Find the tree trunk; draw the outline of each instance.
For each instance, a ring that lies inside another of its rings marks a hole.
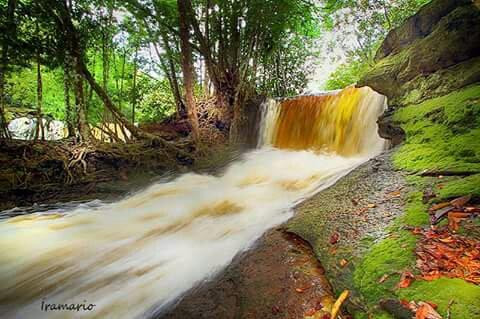
[[[119,104],[120,110],[122,107],[123,95],[124,83],[125,71],[126,59],[127,49],[124,49],[122,60],[121,74],[120,87],[119,100]]]
[[[2,54],[0,64],[0,138],[10,138],[10,134],[8,130],[7,123],[5,115],[5,77],[8,65],[8,58],[9,46],[6,41],[2,49]],[[14,20],[14,15],[17,2],[16,0],[8,0],[8,2],[6,28],[11,34],[16,34],[16,28]]]
[[[181,96],[181,92],[179,86],[173,54],[165,34],[162,32],[162,39],[167,55],[167,57],[172,88],[176,102],[177,108],[177,115],[180,116],[184,112],[186,108]],[[158,51],[157,54],[158,56]],[[160,59],[160,54],[159,57]]]
[[[135,49],[134,63],[133,78],[132,98],[132,122],[134,125],[135,121],[135,112],[137,100],[137,72],[138,64],[137,60],[138,56],[138,49],[139,51],[138,44]]]
[[[82,48],[80,46],[76,30],[71,19],[70,12],[68,11],[68,7],[65,2],[64,4],[59,6],[59,12],[58,21],[65,34],[66,42],[68,46],[70,55],[72,56],[76,75],[80,75],[88,82],[91,87],[103,102],[105,107],[109,110],[119,123],[126,127],[135,138],[142,139],[140,138],[151,139],[155,137],[142,131],[141,131],[130,122],[118,109],[105,91],[95,80],[85,64],[83,52]],[[87,123],[86,120],[86,114],[79,109],[79,122]],[[75,81],[77,86],[76,90],[84,85],[79,83],[81,79],[76,76]]]
[[[78,114],[78,131],[82,140],[82,142],[89,143],[92,141],[92,137],[90,127],[88,123],[85,101],[84,95],[83,80],[82,76],[77,67],[76,71],[73,76],[74,87],[74,91],[76,103],[76,107]],[[77,57],[73,57],[74,65],[78,65],[79,62]]]
[[[41,140],[45,140],[45,132],[43,122],[42,112],[43,94],[43,87],[41,71],[40,56],[40,55],[37,51],[37,119],[35,136],[35,140],[39,138],[40,134],[41,134]]]
[[[182,61],[182,68],[184,80],[186,102],[187,106],[187,112],[190,124],[192,128],[192,134],[196,144],[199,140],[199,131],[198,116],[194,96],[194,73],[192,55],[192,51],[189,40],[189,22],[187,10],[188,0],[177,0],[179,15],[180,38]]]
[[[148,24],[144,19],[144,24],[147,31],[152,41],[153,46],[156,54],[159,60],[163,70],[166,75],[170,85],[175,100],[177,117],[181,117],[181,116],[185,111],[186,107],[182,99],[181,92],[178,81],[176,69],[175,62],[172,50],[168,41],[166,33],[162,30],[160,33],[164,49],[165,49],[168,62],[168,68],[154,41],[155,41],[155,37]]]
[[[72,107],[70,99],[70,87],[71,83],[70,79],[69,72],[67,65],[65,65],[64,68],[64,91],[65,113],[65,119],[67,126],[67,131],[68,137],[70,137],[75,136],[74,113],[72,109]]]

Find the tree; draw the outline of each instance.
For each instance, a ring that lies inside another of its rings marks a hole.
[[[6,12],[5,23],[2,24],[6,26],[4,30],[0,30],[2,34],[2,50],[0,62],[0,138],[9,138],[10,136],[7,125],[4,108],[5,108],[5,75],[7,71],[9,58],[10,40],[7,35],[15,36],[16,30],[14,19],[15,10],[16,6],[16,0],[8,0],[7,10],[1,12]]]
[[[379,46],[389,31],[398,26],[407,18],[416,12],[423,5],[430,1],[428,0],[388,0],[370,1],[328,0],[324,2],[322,10],[323,27],[335,33],[337,43],[344,43],[343,49],[347,54],[346,62],[343,64],[332,74],[327,82],[327,89],[338,89],[354,83],[366,72],[374,65],[374,60],[375,54]]]

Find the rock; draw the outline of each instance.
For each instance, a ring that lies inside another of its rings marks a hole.
[[[405,139],[405,131],[399,126],[394,124],[392,117],[393,115],[391,111],[384,114],[377,120],[378,128],[378,132],[379,136],[385,139],[390,140],[391,147],[398,145]]]
[[[442,94],[446,91],[451,91],[450,84],[455,88],[477,81],[480,77],[480,72],[478,68],[478,58],[480,54],[480,8],[470,1],[448,1],[440,0],[435,1],[408,20],[406,24],[392,31],[377,55],[378,60],[376,64],[359,82],[358,86],[369,86],[378,92],[387,96],[391,105],[397,105],[402,104],[402,99],[406,98],[413,102],[428,96],[435,95],[435,87],[441,87],[436,94]],[[421,24],[418,32],[412,31],[416,22]],[[450,75],[447,83],[443,83],[444,75]],[[453,8],[451,2],[455,2],[457,7]]]
[[[458,7],[458,6],[471,4],[471,1],[467,0],[442,0],[431,2],[426,5],[415,15],[409,18],[399,27],[390,31],[382,44],[376,54],[375,60],[378,61],[389,55],[397,53],[402,49],[416,40],[424,37],[431,33],[433,29],[439,21],[442,18]]]
[[[258,133],[259,129],[258,126],[260,122],[260,107],[265,100],[265,96],[261,96],[255,95],[247,100],[243,105],[235,108],[234,115],[230,131],[230,143],[237,145],[243,145],[247,147],[255,147],[258,139]]]

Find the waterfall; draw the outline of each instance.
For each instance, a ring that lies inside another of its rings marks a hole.
[[[330,186],[343,176],[382,150],[383,142],[376,134],[376,120],[384,106],[383,98],[369,89],[347,89],[341,92],[309,97],[300,97],[279,103],[272,101],[264,105],[258,149],[245,154],[242,159],[232,163],[219,175],[184,174],[176,178],[156,183],[144,190],[113,203],[78,206],[74,209],[57,209],[0,220],[0,313],[9,318],[63,318],[67,317],[96,318],[129,318],[148,317],[168,306],[195,285],[213,276],[230,263],[236,254],[249,248],[265,231],[286,221],[292,216],[294,206],[301,201]],[[67,309],[44,311],[47,304],[66,305]],[[67,310],[78,305],[96,305],[90,310]]]
[[[367,87],[359,88],[350,87],[340,91],[326,92],[320,95],[308,96],[302,96],[286,100],[280,103],[271,99],[262,105],[262,115],[258,146],[268,145],[283,149],[301,150],[308,149],[317,151],[330,152],[346,156],[373,153],[380,151],[384,148],[385,141],[378,136],[376,121],[385,109],[386,98]]]

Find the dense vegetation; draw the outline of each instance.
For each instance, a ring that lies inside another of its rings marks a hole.
[[[357,82],[370,69],[374,66],[376,53],[380,45],[387,35],[389,31],[400,25],[407,18],[417,12],[419,8],[429,2],[429,0],[408,0],[392,1],[388,0],[372,1],[328,0],[325,4],[324,14],[325,28],[335,34],[334,40],[346,53],[346,60],[330,75],[326,85],[326,89],[339,89]]]
[[[175,113],[180,117],[187,113],[195,137],[198,124],[195,102],[203,96],[216,96],[216,106],[227,108],[233,114],[234,105],[240,107],[247,98],[254,94],[283,95],[299,93],[307,81],[307,59],[311,56],[313,40],[318,37],[317,8],[312,1],[285,0],[281,1],[160,1],[112,0],[54,1],[0,0],[1,24],[0,48],[1,52],[0,105],[2,136],[7,137],[6,123],[13,118],[27,114],[36,117],[49,117],[67,122],[70,136],[77,136],[84,140],[91,140],[88,125],[101,127],[103,123],[115,122],[131,132],[136,139],[146,137],[133,123],[157,122]]]
[[[327,84],[328,89],[340,88],[353,83],[373,64],[373,53],[389,30],[396,26],[423,4],[426,0],[378,1],[326,1],[322,2],[293,0],[271,1],[186,1],[156,0],[147,2],[135,0],[67,0],[61,1],[1,0],[0,5],[0,48],[1,52],[0,75],[0,124],[2,136],[8,137],[7,123],[14,118],[27,115],[31,117],[56,119],[66,122],[69,136],[75,136],[81,140],[91,140],[88,127],[98,126],[107,135],[114,133],[106,123],[116,123],[122,131],[131,131],[134,138],[146,138],[137,124],[158,122],[175,114],[177,118],[188,117],[194,137],[198,138],[198,101],[215,96],[215,106],[228,115],[222,119],[221,126],[228,129],[248,99],[256,95],[284,96],[298,94],[303,91],[313,70],[313,62],[318,53],[318,44],[325,32],[336,32],[349,55],[347,61],[332,74]],[[42,135],[39,127],[36,137],[40,139]]]

